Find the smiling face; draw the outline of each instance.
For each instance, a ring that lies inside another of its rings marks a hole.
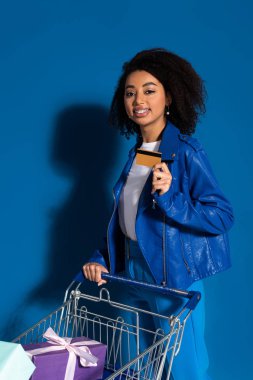
[[[159,137],[166,124],[165,107],[171,103],[171,99],[170,94],[166,95],[163,85],[152,75],[145,71],[141,70],[132,72],[126,79],[125,87],[124,102],[126,113],[135,123],[139,125],[144,141],[156,141]]]

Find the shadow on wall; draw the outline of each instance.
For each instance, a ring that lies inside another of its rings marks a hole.
[[[106,196],[106,188],[110,171],[115,167],[116,144],[116,133],[107,126],[108,115],[104,107],[94,106],[72,106],[61,112],[57,118],[55,133],[53,140],[52,158],[52,165],[56,168],[58,173],[71,178],[73,182],[72,189],[65,203],[57,209],[51,211],[52,222],[49,240],[49,270],[48,277],[31,296],[34,301],[38,296],[42,300],[49,295],[56,296],[65,289],[95,248],[103,245],[102,237],[106,235],[106,228],[111,209],[112,198]]]
[[[50,210],[49,214],[52,220],[49,229],[48,270],[45,280],[35,289],[31,293],[19,307],[12,322],[8,321],[8,328],[4,330],[7,339],[20,333],[20,326],[27,327],[25,321],[21,322],[18,316],[36,305],[42,309],[51,304],[55,309],[62,301],[65,289],[90,256],[94,249],[103,246],[103,238],[106,234],[106,229],[112,206],[112,198],[106,194],[106,189],[110,172],[115,170],[115,158],[118,154],[117,150],[119,136],[107,125],[108,113],[103,107],[90,105],[76,105],[64,109],[57,117],[52,143],[51,158],[52,166],[65,177],[71,178],[72,188],[66,200],[54,210]],[[87,282],[88,291],[97,292],[97,285]]]

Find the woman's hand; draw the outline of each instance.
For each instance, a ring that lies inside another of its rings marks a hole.
[[[151,194],[158,190],[159,191],[159,195],[166,193],[169,189],[171,185],[172,177],[170,172],[166,164],[167,163],[162,162],[155,165],[152,170],[153,170],[152,190]]]
[[[97,282],[99,286],[107,282],[107,281],[102,279],[101,276],[101,274],[102,272],[109,273],[107,269],[103,266],[102,265],[95,262],[90,262],[92,263],[88,263],[83,266],[83,272],[86,279]]]

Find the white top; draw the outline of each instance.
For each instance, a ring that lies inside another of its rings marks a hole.
[[[131,239],[137,241],[135,230],[135,223],[138,205],[140,195],[147,179],[150,173],[152,168],[142,165],[136,165],[136,158],[135,158],[125,184],[122,190],[119,203],[119,222],[122,232]],[[148,143],[143,142],[140,149],[145,149],[151,151],[158,151],[160,144],[161,140],[157,141]]]

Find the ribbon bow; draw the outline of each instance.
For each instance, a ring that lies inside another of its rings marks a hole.
[[[28,356],[32,359],[32,356],[54,351],[62,350],[67,349],[69,354],[64,380],[73,380],[74,378],[75,369],[77,357],[81,358],[80,359],[80,363],[83,367],[92,366],[97,366],[98,358],[91,354],[90,349],[86,346],[100,343],[92,340],[79,342],[71,343],[72,338],[65,337],[65,338],[60,337],[55,333],[53,329],[49,327],[43,335],[43,336],[48,342],[54,346],[45,347],[27,351]]]

